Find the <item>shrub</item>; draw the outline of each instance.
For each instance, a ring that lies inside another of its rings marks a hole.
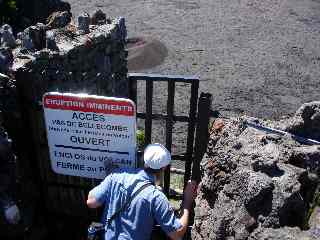
[[[137,145],[138,149],[142,149],[144,147],[145,139],[144,131],[142,130],[137,130],[136,135],[137,141]]]

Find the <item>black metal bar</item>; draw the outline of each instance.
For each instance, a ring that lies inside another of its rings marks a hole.
[[[143,80],[162,81],[170,81],[181,82],[192,83],[195,81],[199,81],[198,77],[194,76],[190,76],[172,75],[165,75],[155,74],[137,73],[130,73],[129,76],[130,80]]]
[[[173,155],[171,156],[173,160],[178,160],[185,161],[186,157],[186,155]]]
[[[136,105],[137,103],[137,80],[133,78],[129,77],[128,80],[129,78],[129,99],[130,99],[135,102]]]
[[[173,122],[174,106],[175,86],[175,82],[173,81],[168,81],[168,92],[167,107],[167,111],[166,130],[166,147],[171,153],[172,147],[172,138]],[[169,196],[170,182],[170,166],[165,170],[164,177],[164,193],[168,196]]]
[[[146,111],[145,130],[145,145],[147,145],[151,143],[152,125],[152,107],[153,89],[153,81],[147,81],[146,84]]]
[[[200,168],[200,163],[205,152],[206,152],[209,135],[209,125],[211,109],[212,97],[212,95],[208,93],[201,93],[200,96],[198,104],[198,115],[196,133],[194,152],[194,159],[192,169],[192,174],[191,179],[194,180],[199,183],[201,179]]]
[[[189,122],[189,117],[187,116],[172,116],[174,122]],[[168,116],[167,115],[159,114],[152,114],[152,119],[157,120],[167,120],[168,118]],[[137,118],[144,119],[146,119],[146,114],[144,113],[138,112],[137,114]]]
[[[193,152],[194,136],[196,120],[197,108],[198,93],[199,85],[199,81],[194,81],[192,85],[191,86],[190,109],[189,114],[189,119],[190,119],[188,127],[187,146],[186,159],[185,172],[184,181],[184,185],[185,187],[187,183],[190,178],[191,174],[191,168]]]

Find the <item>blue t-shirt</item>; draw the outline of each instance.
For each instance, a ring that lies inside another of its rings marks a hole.
[[[182,227],[182,226],[179,220],[174,214],[174,212],[166,196],[154,186],[148,186],[135,197],[127,208],[116,217],[106,229],[105,238],[107,240],[115,239],[120,240],[137,240],[150,239],[155,220],[167,234],[175,231]],[[134,192],[147,182],[151,182],[154,183],[154,176],[141,169],[118,169],[108,176],[96,187],[90,191],[90,195],[95,197],[97,201],[105,205],[101,223],[106,224],[107,220],[119,209],[123,206]]]

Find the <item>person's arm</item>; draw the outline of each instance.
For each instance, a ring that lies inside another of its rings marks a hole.
[[[86,202],[87,206],[90,208],[97,208],[103,205],[103,203],[99,202],[96,198],[95,196],[91,196],[89,192],[88,198]]]
[[[175,231],[168,234],[171,239],[174,240],[178,240],[182,238],[187,230],[188,227],[189,217],[193,202],[196,197],[197,193],[197,186],[196,182],[188,182],[188,183],[184,192],[183,210],[183,214],[179,220],[181,224],[181,227]]]
[[[95,208],[99,207],[103,205],[108,194],[108,186],[110,183],[111,176],[109,175],[97,186],[90,191],[88,195],[88,197],[86,203],[89,208]]]

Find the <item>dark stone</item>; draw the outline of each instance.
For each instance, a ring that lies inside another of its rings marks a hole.
[[[98,10],[92,15],[91,22],[92,25],[97,25],[106,24],[106,15],[103,11],[99,9],[100,10]]]
[[[88,13],[84,13],[78,17],[78,31],[80,34],[84,34],[89,33],[89,31],[90,17]]]
[[[299,228],[295,227],[296,228],[289,227],[285,227],[283,228],[276,229],[272,228],[259,228],[252,233],[248,239],[249,240],[314,240],[319,239],[320,234],[312,230],[308,231],[301,231]]]
[[[11,65],[12,65],[13,59],[13,55],[10,49],[8,48],[0,48],[0,73],[6,73],[8,72]]]
[[[313,101],[315,102],[306,103],[301,106],[296,113],[294,117],[290,118],[287,122],[287,126],[286,126],[285,130],[291,133],[301,136],[317,140],[320,140],[320,101]]]
[[[308,170],[317,174],[320,176],[320,146],[304,146],[295,148],[292,153],[289,159],[289,162],[294,165],[299,167],[308,169]]]
[[[193,239],[244,239],[274,239],[272,238],[263,238],[264,233],[256,232],[256,229],[282,228],[286,226],[304,228],[311,199],[315,189],[316,181],[301,164],[290,165],[290,159],[302,158],[300,162],[304,162],[308,159],[317,159],[318,147],[308,147],[308,150],[301,148],[300,144],[289,138],[283,137],[278,137],[250,127],[244,127],[243,123],[247,118],[224,120],[223,127],[213,131],[209,139],[213,139],[206,155],[201,164],[203,175],[200,192],[197,201],[193,234]],[[280,232],[280,236],[286,236],[286,233]],[[274,127],[271,123],[268,123],[270,127]],[[198,209],[206,209],[202,212]]]
[[[46,43],[46,32],[45,25],[41,23],[38,23],[38,24],[34,26],[30,26],[28,32],[29,30],[29,35],[33,44],[33,45],[36,50],[40,50],[45,47]]]
[[[7,24],[4,24],[1,28],[0,32],[1,40],[1,46],[4,47],[14,48],[16,45],[15,39],[13,34],[11,26]]]
[[[319,234],[320,232],[320,206],[318,206],[314,208],[312,213],[310,217],[309,224],[310,229],[317,229],[318,227]],[[318,194],[320,194],[319,192]],[[320,238],[320,234],[319,235]],[[320,202],[320,199],[319,200]]]
[[[34,44],[32,39],[31,36],[30,32],[30,28],[26,28],[21,34],[20,32],[18,36],[21,41],[21,47],[22,49],[31,50],[34,48]]]
[[[62,28],[66,26],[70,23],[72,15],[70,12],[66,11],[62,12],[55,12],[53,13],[47,18],[46,25],[48,29]]]
[[[126,28],[125,19],[124,17],[119,17],[114,20],[115,22],[118,26],[117,37],[123,41],[125,42],[127,36],[127,32]]]
[[[46,48],[56,51],[58,51],[59,50],[56,43],[55,39],[55,35],[54,32],[50,31],[47,31],[46,34]]]

